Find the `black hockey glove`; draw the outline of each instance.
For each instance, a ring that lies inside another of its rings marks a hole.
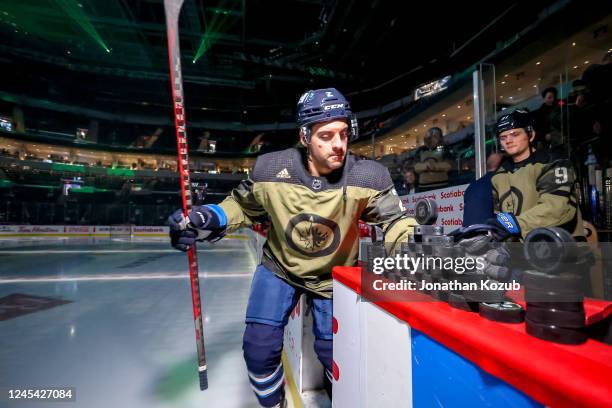
[[[207,205],[203,206],[194,206],[189,213],[188,217],[184,217],[182,210],[178,210],[168,218],[168,224],[170,228],[170,233],[171,245],[175,248],[182,251],[187,251],[197,241],[209,241],[213,242],[222,238],[225,234],[227,221],[226,216],[222,208],[216,205]]]

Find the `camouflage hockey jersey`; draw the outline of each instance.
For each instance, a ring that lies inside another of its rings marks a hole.
[[[419,175],[419,181],[418,185],[420,190],[427,190],[446,187],[448,183],[448,173],[452,167],[449,154],[445,146],[441,145],[431,149],[423,146],[418,150],[417,157],[419,162],[414,165],[415,172]]]
[[[349,153],[343,168],[325,177],[312,177],[306,169],[303,149],[292,148],[263,155],[258,158],[249,179],[243,181],[220,205],[227,215],[228,231],[251,225],[254,219],[268,214],[270,221],[270,229],[264,249],[263,264],[279,276],[296,286],[302,287],[325,297],[331,297],[332,285],[331,271],[333,266],[351,266],[356,264],[359,238],[358,219],[373,225],[380,225],[385,232],[385,241],[393,248],[400,242],[405,242],[414,222],[412,218],[407,218],[387,169],[374,161],[358,159]]]
[[[496,213],[505,212],[514,214],[520,226],[523,239],[532,230],[539,227],[560,227],[566,229],[575,236],[583,236],[582,221],[575,190],[575,173],[571,162],[567,159],[556,154],[545,152],[535,152],[527,159],[519,163],[514,163],[510,160],[504,161],[492,178],[494,209]]]

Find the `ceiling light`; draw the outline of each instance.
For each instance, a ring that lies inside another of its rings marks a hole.
[[[508,74],[506,74],[505,73],[504,78],[506,78],[510,75]]]
[[[507,98],[512,99],[514,98],[511,96]]]
[[[419,130],[416,128],[413,130],[416,132]]]
[[[576,46],[576,42],[574,42],[573,41],[572,46]]]
[[[537,85],[534,84],[533,87],[536,88],[537,88]]]
[[[538,61],[537,60],[536,65],[540,65],[541,63],[542,62]]]
[[[442,117],[446,117],[446,114],[442,114]]]
[[[471,116],[467,116],[467,119],[470,120],[471,118]]]
[[[578,65],[576,65],[572,67],[574,68],[572,69],[577,69],[578,67]]]
[[[505,81],[501,81],[501,83],[503,86],[506,82]]]
[[[461,105],[457,105],[457,108],[460,109],[461,109]]]
[[[584,61],[584,64],[589,64],[589,63],[588,59],[587,61]]]
[[[523,89],[520,87],[519,86],[518,91],[521,91]]]

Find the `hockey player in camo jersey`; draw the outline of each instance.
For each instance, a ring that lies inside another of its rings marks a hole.
[[[355,265],[357,260],[359,235],[358,220],[383,227],[385,240],[390,248],[407,239],[415,220],[406,216],[387,169],[376,162],[358,159],[347,151],[348,142],[358,136],[357,120],[344,96],[334,88],[308,91],[300,97],[297,109],[297,120],[302,148],[293,148],[260,156],[249,178],[241,183],[220,205],[195,206],[186,219],[179,210],[169,218],[172,244],[176,249],[187,250],[196,240],[217,240],[227,232],[251,225],[255,218],[268,215],[271,223],[262,262],[255,271],[247,309],[243,348],[251,385],[262,406],[281,406],[284,401],[284,373],[281,361],[284,327],[300,295],[305,293],[313,309],[315,351],[330,378],[332,369],[332,266]]]
[[[535,133],[533,120],[529,112],[517,109],[511,113],[501,116],[497,123],[497,132],[501,145],[508,155],[492,177],[494,210],[497,215],[497,222],[509,234],[517,238],[523,238],[532,230],[539,227],[560,227],[566,230],[579,240],[585,238],[580,211],[578,207],[575,188],[575,172],[569,159],[557,153],[546,151],[536,151],[534,147]]]

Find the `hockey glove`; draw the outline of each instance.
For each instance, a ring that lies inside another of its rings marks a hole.
[[[486,223],[496,228],[494,235],[497,241],[503,241],[509,238],[520,238],[521,234],[520,226],[516,218],[513,214],[509,213],[502,212],[497,214],[495,218],[488,219]]]
[[[184,217],[182,210],[178,210],[168,218],[168,224],[170,228],[170,237],[172,246],[177,249],[182,251],[186,251],[197,241],[215,241],[220,239],[225,235],[226,229],[226,217],[222,208],[216,205],[208,205],[204,206],[194,206],[187,217]]]
[[[503,244],[495,241],[494,237],[489,234],[482,234],[459,241],[458,245],[464,249],[467,257],[479,257],[484,258],[482,263],[483,267],[480,272],[497,281],[505,281],[510,275],[510,262],[511,258],[508,251]]]
[[[227,219],[224,211],[219,205],[205,205],[203,206],[193,206],[188,216],[189,222],[188,227],[196,229],[198,233],[197,240],[202,241],[206,240],[212,242],[216,241],[222,238],[226,234]]]

